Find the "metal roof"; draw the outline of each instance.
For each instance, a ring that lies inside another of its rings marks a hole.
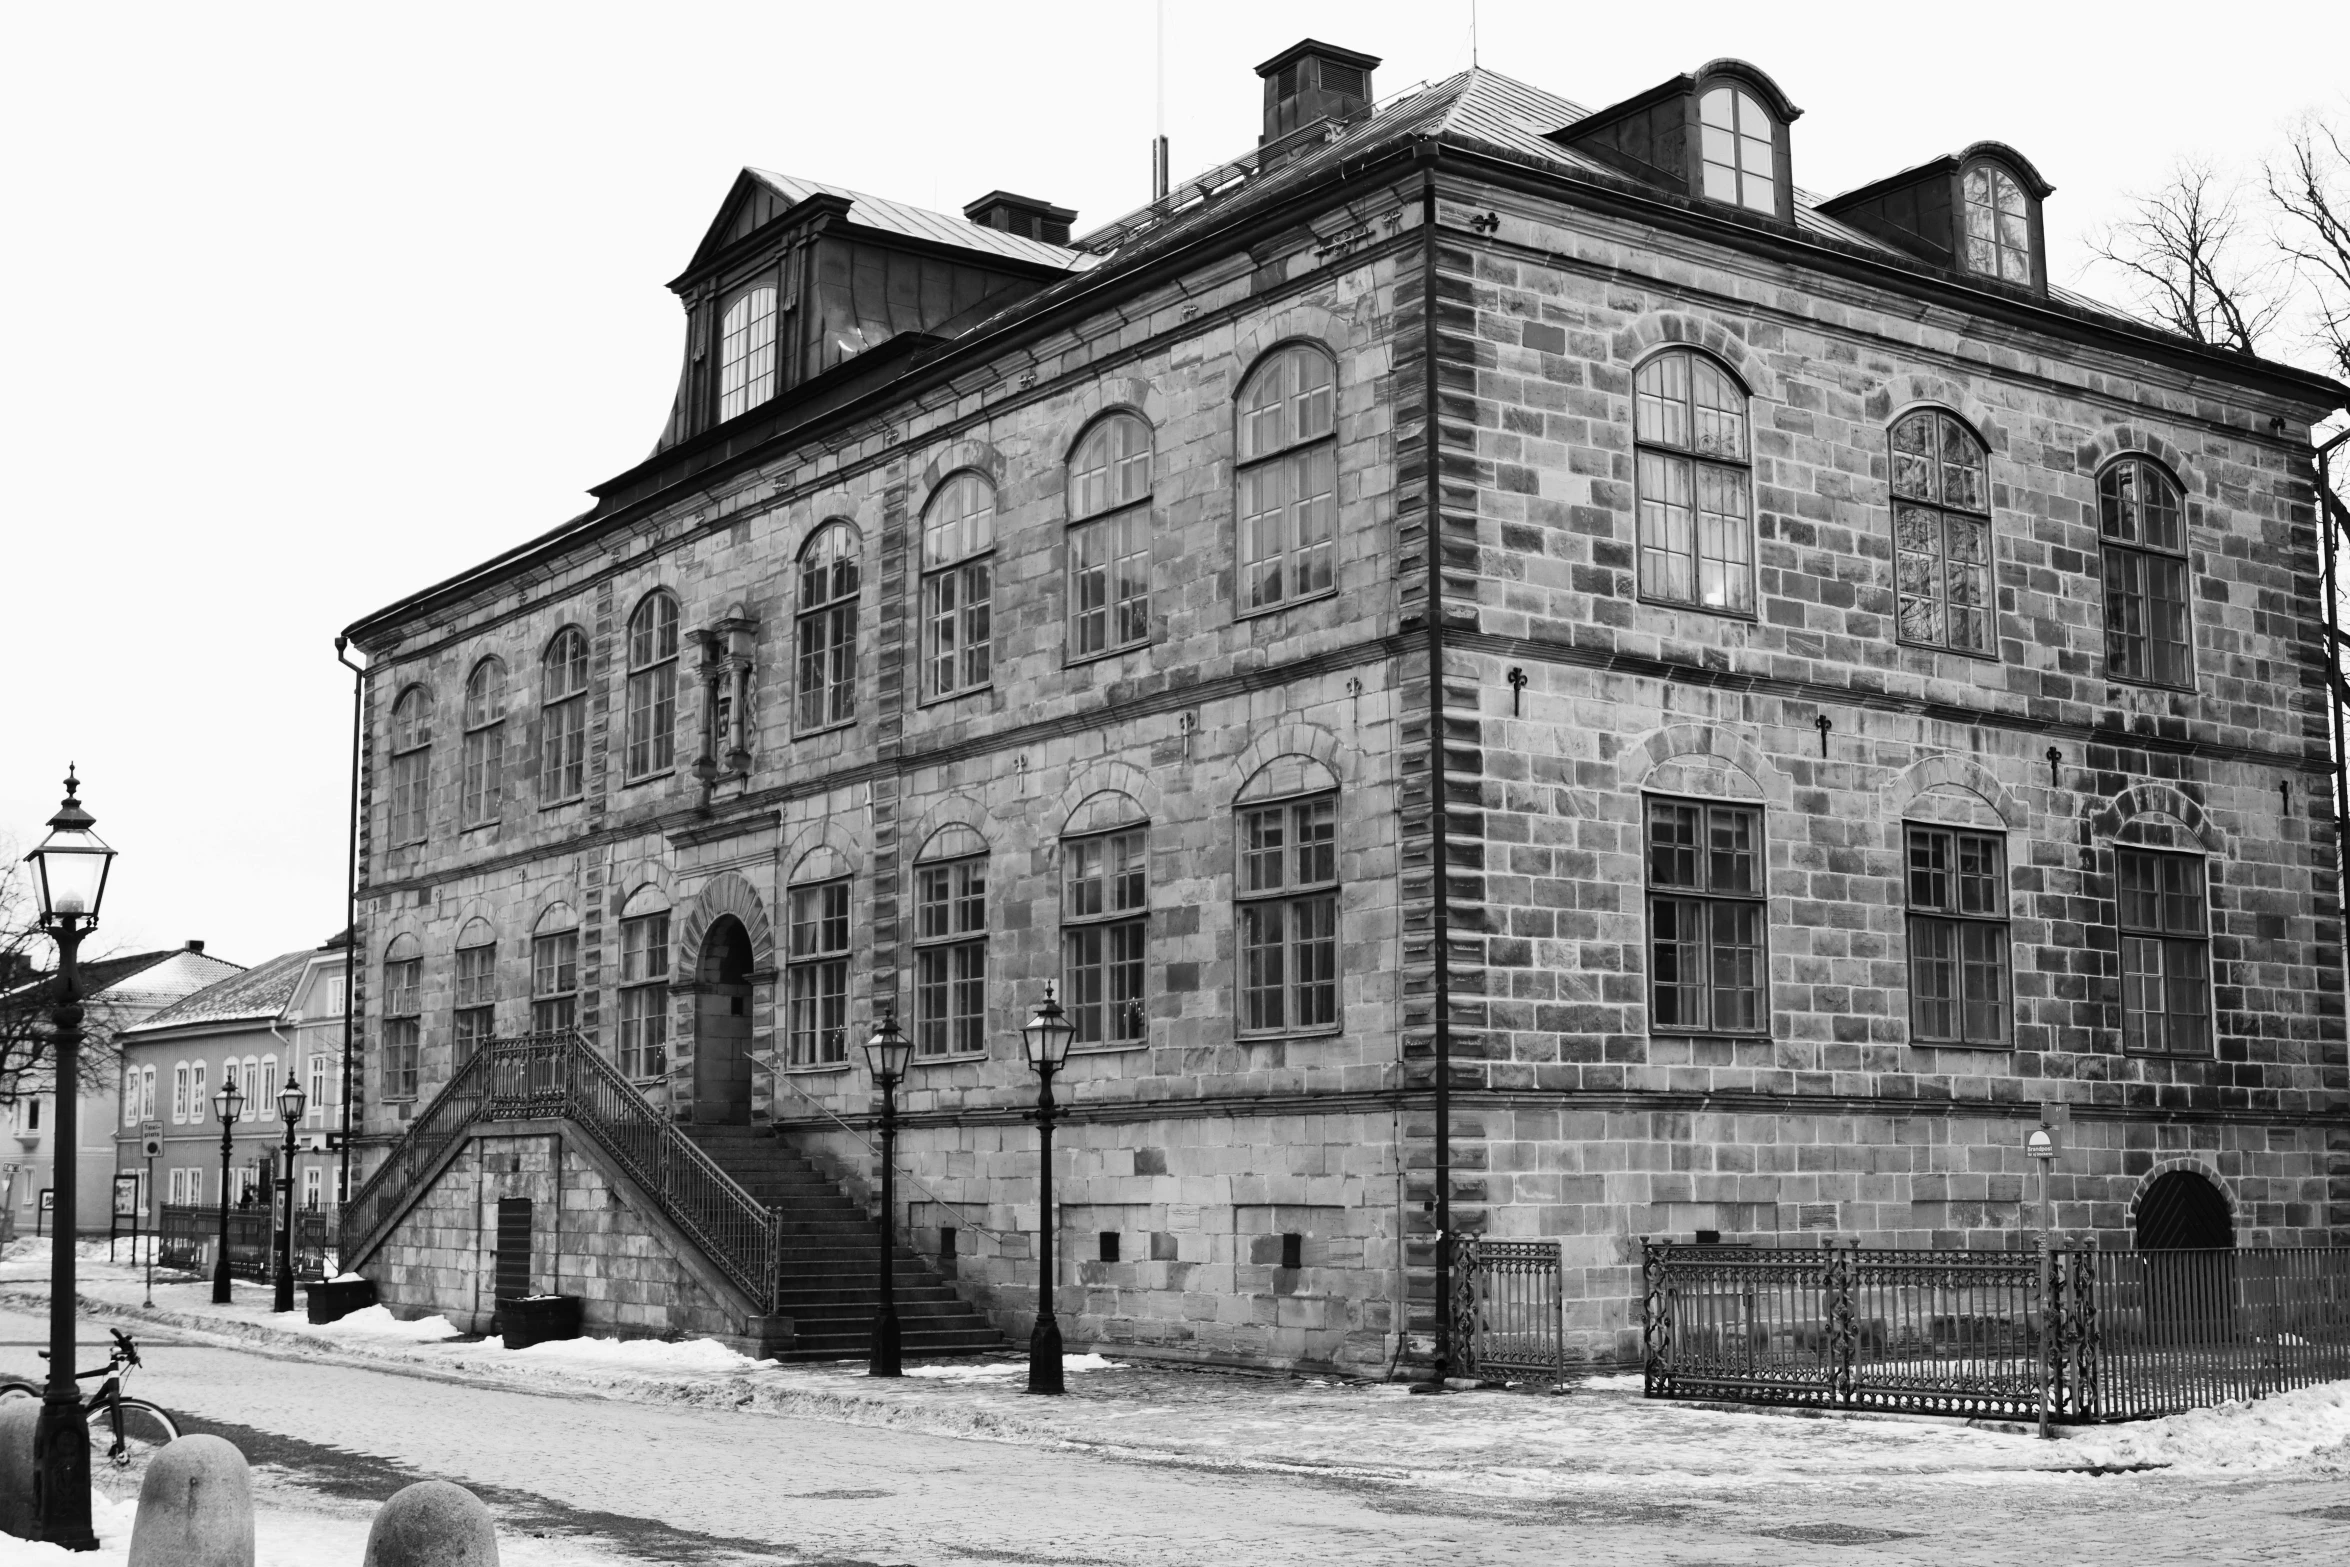
[[[950,216],[907,204],[789,175],[751,167],[748,171],[794,204],[821,193],[851,200],[850,221],[878,230],[972,250],[983,251],[1014,260],[1072,271],[1091,265],[1096,259],[1074,250],[973,223],[959,216]]]
[[[204,988],[122,1031],[124,1035],[144,1034],[176,1027],[208,1025],[242,1021],[273,1021],[284,1013],[308,964],[322,955],[318,949],[306,949],[277,956],[247,971],[229,977]]]

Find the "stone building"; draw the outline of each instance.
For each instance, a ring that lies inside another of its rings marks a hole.
[[[1438,1228],[1563,1241],[1571,1341],[1597,1359],[1636,1351],[1638,1236],[2009,1245],[2022,1233],[2026,1133],[2048,1103],[2069,1113],[2055,1217],[2118,1246],[2210,1213],[2244,1242],[2328,1241],[2345,1229],[2344,1034],[2308,430],[2350,393],[2326,379],[2183,341],[2049,285],[2040,211],[2052,188],[2018,150],[1985,140],[1826,202],[1801,193],[1799,111],[1761,69],[1721,59],[1597,112],[1485,69],[1377,103],[1371,57],[1308,40],[1267,63],[1257,148],[1090,232],[1051,204],[995,191],[956,218],[747,170],[678,280],[688,339],[674,416],[651,458],[598,487],[589,513],[353,625],[369,661],[361,906],[365,1126],[379,1161],[479,1039],[574,1026],[658,1108],[736,1161],[796,1160],[870,1202],[875,1098],[857,1045],[888,1010],[914,1032],[897,1190],[914,1251],[1011,1334],[1035,1308],[1036,1161],[1018,1024],[1054,983],[1081,1031],[1060,1091],[1057,1304],[1073,1342],[1194,1360],[1379,1369],[1436,1332]],[[549,1203],[590,1318],[641,1331],[743,1327],[690,1245],[560,1129],[414,1167],[367,1267],[398,1303],[464,1311],[480,1301],[494,1201]]]

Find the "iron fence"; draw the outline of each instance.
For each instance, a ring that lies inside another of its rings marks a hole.
[[[162,1234],[157,1260],[162,1267],[209,1273],[214,1266],[222,1219],[218,1207],[165,1204],[162,1209]],[[274,1226],[272,1213],[262,1208],[235,1207],[228,1212],[228,1267],[232,1276],[265,1282],[274,1276]]]
[[[1454,1370],[1465,1377],[1500,1378],[1510,1373],[1541,1376],[1555,1382],[1564,1375],[1563,1286],[1561,1245],[1557,1241],[1497,1239],[1473,1235],[1456,1240],[1452,1278],[1454,1297]]]
[[[2268,1248],[2205,1252],[2107,1253],[2092,1247],[2059,1247],[2044,1253],[1824,1248],[1747,1248],[1649,1243],[1644,1245],[1644,1370],[1648,1396],[1930,1413],[2082,1422],[2143,1418],[2350,1376],[2350,1251]]]

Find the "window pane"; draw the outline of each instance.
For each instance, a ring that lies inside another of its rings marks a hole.
[[[1716,893],[1752,893],[1760,890],[1756,842],[1759,819],[1755,811],[1733,807],[1712,807],[1707,810],[1708,847],[1707,886]]]
[[[1703,903],[1693,899],[1652,897],[1649,902],[1652,1023],[1662,1028],[1698,1028],[1707,1026],[1703,920]]]
[[[1721,1030],[1760,1031],[1765,1014],[1764,983],[1762,955],[1762,906],[1752,903],[1716,902],[1710,906],[1711,939],[1709,957],[1713,982],[1713,1027]]]
[[[1912,827],[1907,834],[1909,871],[1908,898],[1911,907],[1923,910],[1948,911],[1954,906],[1951,887],[1952,840],[1948,832]]]
[[[1749,526],[1745,471],[1698,464],[1698,602],[1708,607],[1744,612],[1752,608],[1751,540]]]
[[[1337,909],[1335,896],[1298,899],[1289,905],[1295,1002],[1292,1026],[1301,1028],[1331,1026],[1337,1022]]]
[[[926,567],[942,566],[988,550],[993,544],[994,494],[991,486],[978,474],[966,471],[949,478],[932,499],[924,515],[923,560]]]
[[[1242,993],[1244,1028],[1257,1030],[1285,1027],[1284,994],[1285,904],[1279,901],[1242,905],[1240,909],[1240,936],[1242,967]]]
[[[1961,969],[1962,1038],[1969,1044],[1996,1045],[2004,1042],[2007,1007],[2007,955],[2006,926],[1986,921],[1965,923],[1957,926]]]
[[[1652,886],[1694,888],[1700,887],[1697,845],[1701,819],[1701,807],[1664,801],[1650,801],[1648,809],[1649,838],[1648,879]]]
[[[1245,811],[1241,818],[1241,884],[1244,892],[1264,892],[1276,890],[1285,885],[1286,858],[1283,808],[1276,806]]]
[[[1335,832],[1336,802],[1334,798],[1325,797],[1292,806],[1292,828],[1295,852],[1293,885],[1302,886],[1336,881]]]
[[[1635,383],[1636,434],[1639,442],[1684,447],[1690,446],[1689,379],[1690,355],[1667,352],[1651,359],[1639,369]]]
[[[1895,496],[1932,501],[1940,498],[1936,488],[1938,469],[1935,459],[1933,414],[1921,411],[1904,417],[1893,426],[1891,433],[1891,489]]]
[[[721,323],[720,419],[730,419],[771,398],[775,387],[776,289],[770,286],[754,289],[730,304]]]
[[[1958,1037],[1957,996],[1959,991],[1956,925],[1946,920],[1913,918],[1910,923],[1911,986],[1913,1031],[1918,1039],[1947,1040]]]

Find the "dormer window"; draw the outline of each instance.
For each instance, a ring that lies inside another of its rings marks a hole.
[[[727,307],[721,322],[720,420],[731,419],[773,397],[776,384],[775,348],[777,291],[773,286],[761,286],[742,293]]]
[[[1774,149],[1775,121],[1748,92],[1725,85],[1711,88],[1700,96],[1702,186],[1705,197],[1772,215],[1778,212]]]
[[[1817,204],[1820,213],[1861,230],[1935,266],[2039,293],[2046,290],[2042,204],[2053,190],[2019,151],[2000,142],[1981,142]]]
[[[2029,197],[2020,183],[2005,170],[1993,164],[1978,163],[1966,168],[1962,181],[1964,213],[1964,263],[1969,271],[2029,286],[2033,277]]]

